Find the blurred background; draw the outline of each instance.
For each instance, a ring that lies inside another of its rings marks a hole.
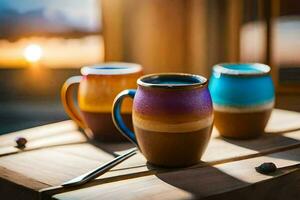
[[[72,0],[0,0],[0,134],[49,123],[68,119],[60,102],[60,89],[64,81],[70,76],[80,74],[80,67],[110,61],[123,61],[143,64],[145,73],[162,72],[184,72],[200,74],[209,77],[212,66],[217,63],[224,62],[259,62],[269,64],[272,68],[272,74],[276,89],[276,107],[292,110],[300,111],[300,1],[289,0],[164,0]]]

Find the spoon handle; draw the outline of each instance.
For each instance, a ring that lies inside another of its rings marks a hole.
[[[120,155],[112,160],[90,171],[75,178],[63,183],[62,186],[65,187],[78,186],[84,184],[89,181],[92,180],[105,173],[112,168],[123,161],[137,153],[137,148],[133,148],[133,149],[122,155]]]

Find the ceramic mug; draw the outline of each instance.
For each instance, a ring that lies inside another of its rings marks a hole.
[[[209,85],[209,89],[211,93],[214,107],[215,123],[216,128],[217,128],[222,136],[242,139],[259,137],[263,133],[270,116],[274,103],[274,89],[269,66],[263,64],[253,63],[246,64],[219,64],[214,66]]]
[[[149,163],[160,166],[167,167],[181,167],[195,164],[200,161],[201,157],[207,146],[211,133],[213,121],[213,111],[211,98],[207,86],[207,82],[206,78],[196,75],[176,73],[166,73],[162,74],[154,74],[144,76],[138,79],[138,90],[126,90],[120,93],[114,100],[112,116],[116,127],[120,132],[132,142],[137,145]],[[120,112],[122,102],[125,97],[130,97],[134,99],[132,115],[133,119],[134,132],[127,128],[122,119]]]
[[[107,63],[95,66],[87,66],[82,68],[81,71],[82,76],[77,76],[69,78],[64,84],[61,91],[62,102],[67,113],[81,128],[85,129],[91,138],[101,141],[119,141],[123,139],[118,132],[113,123],[111,117],[111,109],[114,97],[121,91],[129,87],[136,87],[136,81],[142,74],[142,69],[140,65],[131,63]],[[126,101],[122,111],[124,115],[124,119],[129,126],[132,126],[131,113],[132,102]],[[80,113],[75,109],[73,95],[74,86],[79,85],[77,100]]]

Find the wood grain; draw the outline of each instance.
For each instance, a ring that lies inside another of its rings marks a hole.
[[[101,3],[101,8],[103,20],[102,19],[103,25],[103,32],[105,47],[105,61],[122,61],[124,58],[124,50],[125,50],[123,46],[123,21],[122,23],[123,18],[122,13],[123,15],[122,9],[123,11],[123,0],[102,0]]]
[[[83,190],[95,187],[105,188],[114,183],[125,182],[131,185],[131,181],[136,181],[141,186],[137,187],[133,182],[133,186],[144,194],[148,194],[162,198],[170,198],[165,190],[158,191],[160,187],[165,188],[169,188],[166,191],[174,190],[174,186],[166,185],[160,186],[161,179],[157,179],[157,174],[174,174],[181,180],[183,185],[187,180],[187,187],[192,187],[192,183],[189,183],[187,179],[179,178],[191,173],[191,181],[193,176],[197,177],[199,172],[199,178],[210,172],[202,169],[208,169],[212,170],[212,177],[218,177],[219,172],[225,171],[240,182],[231,182],[240,186],[246,182],[247,187],[257,182],[263,181],[266,179],[257,179],[260,177],[253,176],[253,180],[247,177],[243,177],[248,171],[242,172],[238,170],[236,175],[234,165],[229,164],[237,163],[241,166],[248,167],[255,163],[261,162],[269,156],[280,165],[286,165],[299,162],[300,132],[300,114],[298,113],[274,109],[272,116],[265,134],[261,138],[253,140],[235,140],[225,139],[218,136],[218,132],[214,130],[213,135],[206,151],[203,157],[204,162],[186,169],[162,169],[150,166],[145,159],[140,153],[134,156],[117,166],[107,173],[81,188],[76,188],[66,189],[59,187],[60,184],[72,178],[88,171],[113,158],[113,154],[116,150],[120,154],[125,149],[131,147],[129,143],[115,144],[101,144],[94,145],[87,142],[85,138],[77,129],[73,122],[69,121],[59,123],[22,131],[0,137],[0,152],[12,147],[15,136],[22,136],[28,139],[28,151],[22,151],[5,156],[0,156],[0,191],[14,191],[3,193],[7,199],[12,199],[15,197],[14,192],[18,195],[24,191],[27,199],[49,198],[53,195],[79,189]],[[120,188],[120,194],[127,196],[122,193],[124,185],[117,186],[109,189],[103,196],[111,197],[111,191],[116,191]],[[179,197],[186,198],[190,198],[191,194],[181,189],[175,187],[178,191],[174,193]],[[156,194],[152,193],[152,190],[149,184],[153,182]],[[85,142],[78,144],[74,144],[71,142]],[[287,158],[287,160],[282,159],[282,154]],[[235,186],[230,191],[238,190]],[[60,145],[67,142],[70,145]],[[214,196],[212,193],[204,193],[209,195]],[[279,160],[275,156],[281,156]],[[288,153],[281,154],[283,151]],[[214,172],[218,174],[213,176]],[[99,191],[105,191],[100,188]],[[249,160],[248,164],[245,160]],[[229,166],[233,166],[232,170]]]
[[[101,4],[103,15],[103,30],[105,46],[105,61],[117,61],[136,62],[141,64],[144,68],[145,73],[152,73],[173,71],[178,72],[198,73],[207,77],[210,73],[213,65],[219,62],[239,62],[239,42],[240,28],[243,14],[242,11],[242,5],[240,0],[228,0],[224,1],[214,0],[145,0],[127,0],[126,3],[121,0],[102,0]]]
[[[77,130],[77,127],[75,123],[71,121],[62,121],[64,122],[60,122],[42,126],[37,127],[23,130],[4,135],[1,136],[1,140],[0,147],[5,146],[15,145],[14,139],[17,137],[21,136],[26,138],[29,140],[36,140],[38,139],[61,134],[67,132]]]
[[[72,144],[76,144],[85,143],[87,142],[87,140],[83,135],[81,132],[74,130],[72,131],[63,133],[63,134],[49,136],[44,138],[39,138],[38,140],[34,139],[30,139],[26,145],[26,149],[20,149],[15,147],[15,145],[0,147],[0,157],[2,156],[6,156],[11,154],[22,153],[29,151],[36,150],[44,148],[48,148],[56,146],[64,145],[64,146]],[[10,143],[10,141],[14,141],[14,138],[11,138],[11,140],[7,142]]]
[[[273,134],[267,133],[261,138],[253,140],[232,140],[221,138],[218,135],[217,131],[214,131],[213,136],[206,152],[203,157],[203,161],[205,162],[191,168],[206,166],[208,164],[213,164],[224,163],[254,157],[260,156],[288,149],[300,147],[299,139],[300,139],[299,131],[286,133],[281,129],[277,127],[270,130],[273,130]],[[151,169],[146,163],[146,161],[142,155],[139,154],[125,161],[113,169],[96,180],[86,185],[86,187],[116,180],[121,179],[128,179],[141,176],[154,174],[158,172],[165,171],[157,168]],[[270,123],[276,122],[278,117],[287,114],[296,114],[279,110],[275,110],[271,119]],[[55,192],[65,191],[63,188],[54,188]],[[298,119],[298,115],[294,115],[294,119]],[[279,131],[279,134],[275,133],[274,131]]]
[[[263,191],[259,184],[271,179],[278,179],[292,172],[298,174],[298,177],[294,177],[294,182],[299,179],[300,168],[292,168],[284,170],[280,170],[276,173],[269,175],[263,175],[256,172],[254,167],[259,165],[263,162],[274,162],[279,167],[284,167],[300,163],[300,148],[292,150],[273,154],[265,156],[238,161],[199,168],[154,174],[155,175],[145,176],[128,180],[123,180],[90,187],[60,194],[54,195],[54,199],[64,200],[75,199],[84,199],[88,200],[101,199],[145,199],[149,198],[154,199],[200,199],[214,196],[214,200],[220,193],[224,198],[228,192],[235,190],[243,190],[239,197],[250,199],[263,199],[268,196],[265,194],[263,198],[257,195],[256,191]],[[280,188],[283,184],[276,186],[273,182],[268,188],[281,190],[286,187]],[[273,199],[279,199],[279,198],[272,194]],[[256,187],[251,186],[255,183]],[[296,186],[299,188],[299,182]],[[234,199],[239,199],[235,197]]]

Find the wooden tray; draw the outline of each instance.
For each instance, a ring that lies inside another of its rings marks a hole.
[[[160,169],[149,166],[142,155],[138,154],[125,161],[97,179],[79,188],[60,188],[61,183],[92,169],[113,158],[113,152],[120,152],[132,146],[126,143],[120,144],[91,144],[77,129],[76,125],[71,121],[66,121],[12,133],[0,137],[0,189],[1,199],[20,199],[24,200],[47,199],[72,200],[77,199],[93,200],[100,199],[222,199],[226,198],[233,199],[287,199],[298,199],[300,195],[300,171],[299,167],[300,159],[300,113],[275,109],[265,133],[261,138],[253,140],[233,140],[220,138],[215,130],[203,159],[203,162],[191,167],[182,169]],[[254,168],[264,162],[273,162],[279,167],[285,167],[276,173],[269,176],[257,173]],[[29,141],[26,150],[21,151],[14,147],[14,139],[19,136],[23,136]]]

